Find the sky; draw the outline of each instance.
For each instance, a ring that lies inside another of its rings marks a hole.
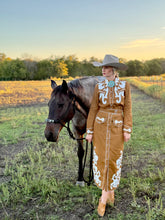
[[[7,57],[14,59],[27,57],[37,59],[44,59],[64,56],[75,55],[79,60],[88,59],[92,56],[102,60],[106,54],[111,54],[127,60],[133,60],[137,59],[142,61],[156,58],[165,57],[165,0],[94,0],[0,0],[0,53],[5,53]]]

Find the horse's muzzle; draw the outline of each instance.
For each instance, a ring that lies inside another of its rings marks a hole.
[[[47,133],[49,132],[45,132],[45,136],[47,140],[48,141],[52,142],[56,142],[58,138],[57,139],[55,138],[54,137],[52,132]]]
[[[45,134],[45,138],[48,140],[46,141],[55,142],[58,140],[59,134],[59,133],[62,128],[61,124],[47,123],[44,133]]]

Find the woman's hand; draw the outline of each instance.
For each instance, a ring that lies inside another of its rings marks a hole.
[[[131,136],[131,134],[124,132],[124,141],[127,142],[128,142]]]
[[[91,143],[93,138],[93,135],[91,134],[87,134],[86,139],[89,143]]]

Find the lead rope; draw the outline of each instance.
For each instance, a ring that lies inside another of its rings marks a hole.
[[[75,138],[69,126],[69,123],[71,122],[67,122],[67,126],[64,124],[63,123],[61,120],[56,120],[56,121],[54,120],[48,119],[45,121],[52,123],[59,123],[64,127],[66,128],[68,132],[70,137],[74,140],[86,140],[86,148],[85,153],[84,164],[82,168],[82,173],[84,182],[86,182],[89,187],[93,179],[92,161],[93,159],[93,144],[91,141],[91,148],[90,163],[89,176],[89,180],[87,180],[89,181],[85,180],[84,175],[84,171],[86,163],[86,159],[88,151],[88,141],[84,138]]]
[[[91,147],[90,162],[90,166],[88,179],[90,180],[86,181],[88,180],[85,180],[84,176],[84,172],[86,161],[86,159],[88,151],[88,142],[86,139],[86,149],[85,153],[84,164],[82,170],[84,183],[85,181],[89,187],[93,179],[93,171],[92,167],[93,153],[93,144],[91,141]]]
[[[93,171],[92,167],[93,153],[93,144],[91,141],[91,151],[90,158],[90,162],[89,177],[88,175],[89,180],[85,180],[84,175],[84,171],[86,163],[86,160],[88,152],[88,141],[84,138],[78,138],[78,139],[74,137],[74,136],[71,130],[70,131],[69,123],[68,121],[67,127],[65,126],[63,127],[66,127],[70,137],[74,140],[86,140],[86,148],[85,152],[84,163],[82,169],[82,173],[84,182],[87,183],[87,184],[89,187],[93,179]]]

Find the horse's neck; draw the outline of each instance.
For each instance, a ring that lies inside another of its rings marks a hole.
[[[96,84],[94,80],[92,83],[92,84],[88,82],[85,84],[84,85],[80,83],[81,86],[79,87],[75,87],[77,86],[72,85],[72,90],[73,92],[81,103],[82,102],[86,107],[87,108],[89,109],[90,108],[91,100],[92,98],[95,85]]]
[[[72,87],[72,90],[76,97],[76,99],[81,106],[86,109],[89,109],[90,105],[90,103],[86,96],[85,95],[84,90],[83,92],[83,88],[80,89]]]

